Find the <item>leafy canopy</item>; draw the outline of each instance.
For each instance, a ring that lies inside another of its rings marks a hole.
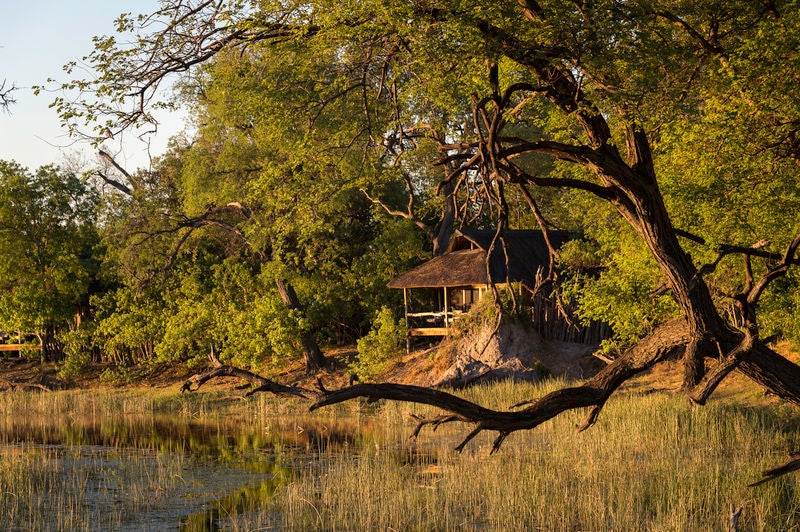
[[[14,162],[0,161],[0,247],[3,251],[3,259],[0,263],[0,330],[42,333],[49,327],[60,327],[77,313],[80,305],[88,303],[89,286],[96,272],[98,259],[96,252],[97,236],[94,224],[97,194],[81,177],[53,166],[43,166],[33,173]]]

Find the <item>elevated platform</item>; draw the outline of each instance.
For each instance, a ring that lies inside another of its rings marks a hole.
[[[433,328],[413,328],[409,330],[409,336],[415,337],[438,336],[447,336],[449,329],[444,327],[435,327]]]

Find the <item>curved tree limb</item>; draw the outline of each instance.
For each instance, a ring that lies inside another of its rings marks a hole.
[[[183,383],[180,393],[197,391],[204,383],[218,377],[236,377],[251,383],[256,387],[246,393],[245,397],[260,392],[270,392],[277,395],[289,395],[309,399],[313,399],[319,396],[319,392],[295,386],[286,386],[249,371],[222,363],[212,349],[209,355],[209,359],[214,368],[205,373],[192,376]]]
[[[672,356],[684,346],[689,338],[686,322],[680,318],[661,325],[646,338],[582,385],[554,391],[536,400],[526,401],[515,406],[527,406],[520,411],[498,411],[486,408],[443,391],[416,386],[395,384],[361,384],[329,392],[311,406],[311,410],[361,397],[373,400],[384,399],[425,404],[443,409],[451,414],[420,423],[437,426],[443,422],[460,421],[474,424],[474,428],[456,448],[460,452],[467,443],[483,430],[496,431],[498,436],[493,445],[493,453],[501,445],[507,435],[518,430],[529,430],[565,411],[585,407],[595,408],[590,421],[596,420],[599,409],[616,389],[629,378]],[[414,433],[419,433],[420,425]]]
[[[763,471],[762,474],[763,478],[748,485],[748,487],[754,487],[778,478],[789,473],[800,469],[800,453],[794,453],[781,465],[771,469]]]
[[[433,229],[417,216],[415,212],[414,205],[415,201],[413,192],[409,180],[405,180],[409,197],[406,211],[397,210],[390,207],[379,198],[373,196],[365,189],[360,189],[363,195],[372,203],[382,208],[385,212],[391,216],[401,217],[410,221],[416,226],[425,232],[431,238],[434,236]]]

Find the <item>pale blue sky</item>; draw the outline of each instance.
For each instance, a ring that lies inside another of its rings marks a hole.
[[[55,96],[51,94],[33,95],[31,85],[43,85],[48,78],[65,81],[66,77],[61,68],[67,62],[79,59],[91,53],[93,36],[113,33],[115,20],[122,12],[151,12],[159,6],[157,0],[0,0],[0,81],[6,79],[7,85],[13,83],[20,88],[13,94],[17,102],[10,109],[10,114],[0,112],[0,159],[16,161],[32,169],[44,164],[63,162],[64,157],[79,153],[84,160],[92,161],[94,156],[92,150],[85,146],[74,144],[60,128],[58,116],[48,106]],[[149,160],[144,145],[138,142],[121,145],[116,141],[106,146],[129,169],[146,166]],[[162,152],[168,136],[182,128],[181,116],[162,116],[161,132],[151,145],[151,154],[156,155]]]

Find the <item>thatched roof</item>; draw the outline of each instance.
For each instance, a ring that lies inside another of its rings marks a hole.
[[[444,254],[400,275],[388,283],[387,287],[396,288],[448,287],[484,285],[489,284],[486,268],[486,256],[495,233],[493,230],[464,230],[455,232],[448,249]],[[510,282],[521,282],[529,286],[534,287],[537,270],[541,268],[546,275],[549,265],[549,254],[541,231],[527,230],[505,231],[501,241],[497,241],[491,255],[490,268],[492,282],[499,284]],[[563,231],[550,231],[550,238],[556,248],[561,246],[568,238],[568,233]]]

